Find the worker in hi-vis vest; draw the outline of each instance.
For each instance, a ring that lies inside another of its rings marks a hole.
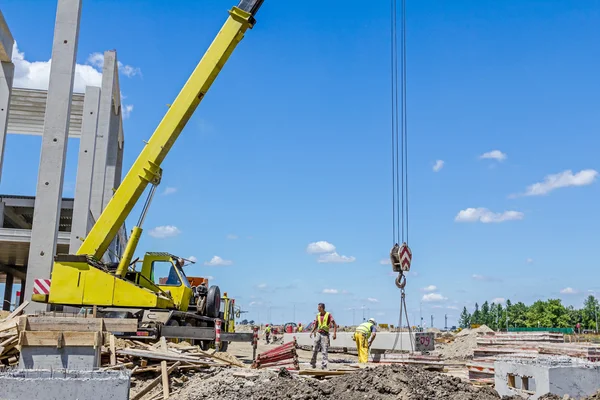
[[[334,331],[333,334],[333,340],[336,340],[337,326],[331,314],[325,311],[325,305],[322,303],[318,303],[318,313],[313,324],[313,328],[310,334],[311,339],[315,335],[312,358],[310,364],[312,368],[316,368],[317,355],[320,348],[321,349],[322,355],[322,369],[327,369],[328,355],[328,349],[330,344],[329,335],[330,326],[333,326]]]
[[[354,335],[354,339],[356,343],[358,355],[358,363],[368,363],[368,357],[369,349],[372,343],[376,336],[376,330],[375,326],[377,325],[375,319],[371,318],[368,321],[363,323],[356,328]]]

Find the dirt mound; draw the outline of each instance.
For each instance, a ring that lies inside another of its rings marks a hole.
[[[248,399],[257,400],[287,399],[302,400],[328,400],[363,398],[382,400],[402,398],[413,399],[484,400],[496,400],[501,399],[494,390],[484,387],[475,387],[455,378],[409,366],[392,365],[369,368],[349,374],[322,381],[310,378],[298,377],[278,377],[277,372],[264,371],[245,377],[236,377],[232,371],[223,371],[209,378],[194,377],[174,399],[195,400],[199,399],[212,400]]]
[[[472,358],[473,354],[473,350],[477,347],[477,338],[486,333],[494,331],[487,326],[483,325],[475,329],[465,329],[459,332],[455,337],[454,341],[447,344],[436,344],[437,352],[447,359],[452,359],[463,360]]]

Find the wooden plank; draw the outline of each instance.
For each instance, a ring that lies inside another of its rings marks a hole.
[[[163,398],[168,400],[169,394],[169,374],[167,371],[167,361],[161,361],[161,374],[162,378]],[[160,337],[161,351],[167,354],[169,351],[165,337]]]
[[[110,362],[112,366],[116,365],[117,359],[116,355],[115,340],[115,336],[111,334],[109,339],[110,353]]]
[[[37,331],[66,331],[95,332],[99,331],[118,332],[136,332],[138,323],[136,319],[106,318],[95,318],[63,317],[58,318],[50,317],[37,317],[25,316],[20,318],[19,325],[20,330]]]
[[[100,341],[98,337],[100,333],[98,332],[71,332],[35,331],[25,331],[19,333],[19,346],[50,346],[54,347],[87,346],[97,347]]]
[[[134,366],[134,363],[132,362],[126,362],[128,363],[123,363],[115,365],[102,368],[102,370],[106,371],[110,370],[114,370],[124,368],[129,368]],[[133,374],[133,369],[132,372]]]
[[[19,306],[10,314],[4,320],[0,320],[0,323],[11,321],[12,319],[16,317],[22,313],[24,309],[29,303],[28,301],[25,301]]]
[[[208,360],[199,360],[195,357],[185,356],[174,354],[167,354],[159,352],[136,349],[119,349],[116,354],[124,355],[161,360],[172,361],[181,361],[188,362],[196,364],[213,365],[220,365]]]
[[[130,399],[133,400],[138,400],[148,393],[156,386],[162,381],[162,376],[159,376],[150,382],[150,383],[134,396]],[[179,361],[168,368],[167,373],[170,373],[179,366],[181,362]]]

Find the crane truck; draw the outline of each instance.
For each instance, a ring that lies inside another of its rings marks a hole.
[[[161,164],[171,149],[179,135],[247,30],[254,27],[256,15],[264,0],[240,0],[239,4],[231,9],[224,24],[161,121],[75,254],[59,254],[55,256],[51,275],[49,293],[34,293],[31,300],[52,305],[83,307],[96,306],[99,313],[106,318],[137,318],[138,324],[137,332],[123,332],[122,335],[134,335],[139,338],[154,338],[163,337],[192,339],[205,348],[215,342],[217,328],[225,320],[225,328],[221,336],[220,351],[231,341],[252,341],[252,333],[230,333],[229,317],[234,309],[233,303],[226,298],[222,308],[219,286],[191,285],[184,271],[185,259],[166,252],[147,252],[143,258],[132,261],[142,230],[142,226],[153,196],[161,180]],[[118,263],[104,262],[102,258],[133,208],[149,186],[149,192],[137,225],[133,227],[128,242]]]

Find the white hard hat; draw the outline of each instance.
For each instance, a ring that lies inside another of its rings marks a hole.
[[[374,318],[370,318],[368,321],[373,323],[374,325],[378,325],[377,324]]]

